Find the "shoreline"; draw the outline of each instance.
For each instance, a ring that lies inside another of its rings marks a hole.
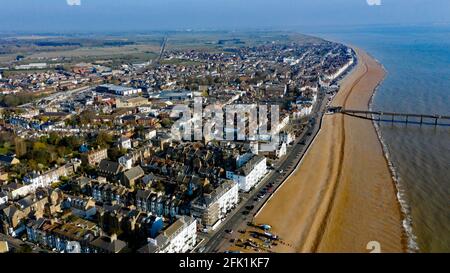
[[[266,223],[272,225],[274,233],[280,236],[286,245],[274,248],[274,252],[368,252],[366,244],[372,240],[379,241],[384,252],[405,252],[405,233],[402,227],[402,210],[397,199],[396,185],[392,178],[376,129],[372,123],[368,126],[360,121],[347,117],[333,115],[323,117],[324,126],[293,173],[264,205],[264,207],[255,218],[255,223]],[[375,91],[385,76],[385,72],[381,65],[363,51],[354,48],[358,58],[358,63],[342,81],[341,89],[333,100],[332,105],[350,105],[369,108]],[[366,143],[362,143],[365,139],[370,140],[374,154],[364,163],[355,159],[367,153]],[[375,179],[364,177],[363,173],[372,168],[373,160],[380,167],[374,173],[382,183]],[[376,191],[375,198],[370,199],[370,208],[375,211],[364,209],[364,197],[369,196],[371,191]],[[370,180],[371,187],[368,191],[360,181]],[[357,133],[368,137],[357,140],[352,135]],[[387,182],[391,185],[389,190],[385,187]],[[375,223],[379,228],[373,229]],[[381,238],[373,238],[375,234]],[[384,165],[379,165],[381,159]],[[380,213],[386,214],[380,218]],[[371,217],[364,217],[369,213]],[[387,233],[387,237],[380,234]],[[296,230],[295,235],[291,230]],[[384,203],[380,206],[380,200]]]
[[[386,143],[382,136],[380,127],[375,120],[371,120],[377,134],[380,144],[382,147],[384,155],[392,177],[392,182],[396,192],[397,201],[398,201],[402,216],[403,236],[402,241],[404,249],[404,252],[416,252],[421,251],[417,242],[417,238],[413,231],[412,225],[413,223],[410,211],[410,208],[405,197],[405,193],[400,183],[400,177],[396,168],[394,164],[389,157],[391,157]],[[372,111],[373,101],[375,96],[384,79],[382,80],[374,90],[374,91],[368,104],[368,109]],[[374,60],[379,63],[382,68],[386,71],[385,67],[376,59]]]

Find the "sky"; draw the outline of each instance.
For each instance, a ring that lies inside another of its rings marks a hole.
[[[278,30],[293,27],[342,26],[396,24],[400,25],[450,23],[450,0],[444,0],[0,0],[0,32],[20,31],[33,32],[67,32],[128,31],[165,30],[203,30],[226,29],[230,30],[249,29],[266,29],[273,28]]]

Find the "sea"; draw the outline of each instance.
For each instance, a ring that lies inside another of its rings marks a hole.
[[[381,63],[387,72],[387,76],[376,91],[371,104],[371,109],[378,111],[440,115],[450,116],[450,25],[422,25],[420,26],[363,26],[313,30],[309,34],[329,40],[340,42],[362,48]],[[408,247],[411,252],[450,252],[450,126],[442,126],[381,122],[377,126],[395,180],[398,184],[399,198],[405,213],[404,225],[409,238]]]

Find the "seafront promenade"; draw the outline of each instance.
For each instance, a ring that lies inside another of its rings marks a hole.
[[[271,225],[274,233],[287,243],[273,248],[274,252],[369,252],[366,245],[372,241],[380,242],[382,252],[401,252],[405,250],[405,243],[400,206],[396,198],[396,189],[373,124],[366,120],[344,115],[326,115],[323,119],[323,126],[314,143],[306,154],[296,173],[290,177],[274,195],[254,220],[255,223],[263,223]],[[362,50],[357,49],[359,63],[352,73],[343,80],[340,91],[331,105],[364,110],[369,108],[368,104],[375,89],[385,76],[382,66]]]

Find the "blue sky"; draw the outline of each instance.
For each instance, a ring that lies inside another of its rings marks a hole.
[[[272,28],[280,29],[292,27],[330,26],[380,24],[401,24],[450,23],[450,0],[445,0],[0,0],[0,31],[23,31],[42,32],[65,31],[126,31],[200,29],[227,29]],[[381,5],[369,5],[368,1],[376,2],[381,1]]]

